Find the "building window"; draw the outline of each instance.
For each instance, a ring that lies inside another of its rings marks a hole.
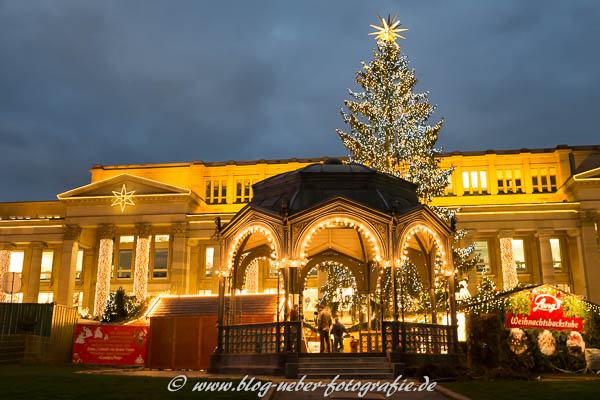
[[[553,168],[547,168],[531,169],[533,193],[542,193],[555,192],[557,189],[556,168],[552,167]]]
[[[498,170],[497,172],[498,194],[506,194],[523,193],[522,188],[521,170],[516,169],[514,170],[509,169],[505,170]]]
[[[122,279],[131,279],[132,263],[132,253],[133,253],[132,249],[120,249],[118,255],[117,278]]]
[[[154,250],[153,265],[153,278],[167,278],[168,262],[168,248],[157,248]]]
[[[82,250],[78,250],[77,255],[76,266],[76,270],[75,274],[76,280],[80,280],[81,278],[83,266],[83,259],[84,251]]]
[[[43,251],[42,254],[41,264],[40,281],[46,281],[50,280],[52,276],[53,259],[54,251]]]
[[[22,278],[22,274],[24,258],[24,251],[11,251],[10,257],[9,272],[13,272],[17,273],[20,278]]]
[[[158,243],[168,243],[169,241],[169,235],[155,235],[155,242]]]
[[[488,274],[491,272],[488,242],[486,239],[481,241],[474,241],[474,248],[475,256],[477,259],[476,269],[478,273],[483,274]]]
[[[512,239],[512,245],[513,257],[515,265],[517,272],[526,272],[526,264],[524,244],[524,239]]]
[[[152,278],[156,278],[159,279],[163,278],[167,278],[168,272],[169,243],[170,238],[169,234],[156,234],[153,238],[151,254],[152,266]]]
[[[235,199],[236,203],[241,203],[250,202],[252,195],[252,181],[247,179],[243,179],[236,182],[236,197]]]
[[[52,303],[53,301],[53,292],[40,292],[38,295],[38,303],[46,304],[47,303]]]
[[[470,195],[487,194],[487,171],[463,171],[462,174],[464,194],[466,195]]]
[[[564,291],[568,293],[571,293],[571,289],[569,284],[567,283],[557,283],[556,285],[558,288],[559,289]]]
[[[227,195],[227,184],[226,180],[210,180],[206,182],[206,202],[210,204],[225,204]]]
[[[74,292],[73,295],[73,307],[76,307],[79,313],[80,310],[81,312],[83,300],[83,292],[79,291],[81,292]]]
[[[205,254],[205,276],[207,277],[211,277],[212,275],[214,264],[214,247],[206,247]]]
[[[269,277],[273,278],[277,278],[279,274],[278,268],[273,263],[269,263]],[[318,270],[315,267],[311,272],[311,274],[313,270],[316,271]]]
[[[445,189],[445,195],[452,196],[454,193],[452,179],[452,174],[451,172],[448,176],[447,181],[448,179],[448,183]]]
[[[551,238],[550,243],[552,255],[553,266],[555,270],[563,270],[562,259],[560,244],[560,239],[556,238]]]
[[[134,236],[132,235],[130,236],[120,236],[120,243],[133,243],[134,241]]]

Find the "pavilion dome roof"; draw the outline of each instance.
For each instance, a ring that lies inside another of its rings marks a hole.
[[[289,214],[294,214],[330,199],[340,197],[348,199],[384,213],[389,213],[395,203],[397,212],[402,213],[420,204],[416,194],[416,185],[404,180],[385,173],[378,172],[364,165],[353,163],[344,163],[338,159],[329,159],[322,163],[312,164],[299,169],[270,177],[253,185],[253,198],[249,205],[275,212],[280,212],[283,203],[287,205]]]

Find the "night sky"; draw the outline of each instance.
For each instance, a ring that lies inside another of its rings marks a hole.
[[[357,88],[353,80],[362,60],[371,60],[374,43],[369,25],[377,22],[376,14],[398,13],[403,26],[409,28],[402,45],[419,80],[418,91],[430,91],[430,100],[439,106],[433,118],[446,120],[439,140],[445,151],[600,144],[596,120],[600,103],[600,1],[296,1],[130,1],[0,0],[0,201],[50,200],[62,192],[90,182],[88,169],[94,164],[122,164],[333,156],[346,154],[334,129],[345,128],[339,112],[349,88]]]

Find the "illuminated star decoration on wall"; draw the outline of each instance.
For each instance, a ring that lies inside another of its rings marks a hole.
[[[396,19],[397,15],[396,13],[392,19],[388,14],[387,20],[383,18],[378,15],[378,18],[382,26],[370,25],[370,26],[378,31],[373,32],[368,35],[376,35],[376,40],[379,42],[386,42],[393,43],[397,45],[396,38],[406,39],[407,38],[399,34],[401,32],[408,31],[408,28],[400,28],[400,21]]]
[[[111,206],[119,205],[122,213],[127,205],[136,206],[132,198],[135,190],[127,192],[126,187],[124,183],[120,192],[113,191],[113,201]]]

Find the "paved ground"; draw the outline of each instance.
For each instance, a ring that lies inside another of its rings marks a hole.
[[[194,378],[212,379],[219,380],[227,379],[238,380],[244,376],[236,375],[231,375],[211,374],[201,371],[148,370],[146,369],[123,369],[107,368],[107,369],[83,371],[79,373],[83,373],[135,376],[162,377],[175,377],[179,375],[186,375],[189,382],[193,382]],[[386,397],[385,393],[379,392],[371,392],[365,395],[362,399],[401,399],[438,400],[447,398],[437,391],[422,391],[424,392],[414,391],[406,392],[398,392],[390,397]],[[325,387],[322,387],[313,391],[297,391],[289,392],[277,391],[272,388],[264,399],[273,400],[279,400],[296,399],[309,400],[324,399]],[[280,377],[264,376],[256,376],[255,380],[270,381],[277,385],[284,383],[293,383],[299,381],[292,379],[285,379]],[[328,398],[333,400],[338,399],[355,399],[360,398],[356,392],[332,392]],[[305,380],[304,383],[314,383],[319,382],[318,380]],[[368,383],[375,383],[375,380],[364,380],[363,384]],[[323,379],[322,384],[326,385],[331,381]]]

